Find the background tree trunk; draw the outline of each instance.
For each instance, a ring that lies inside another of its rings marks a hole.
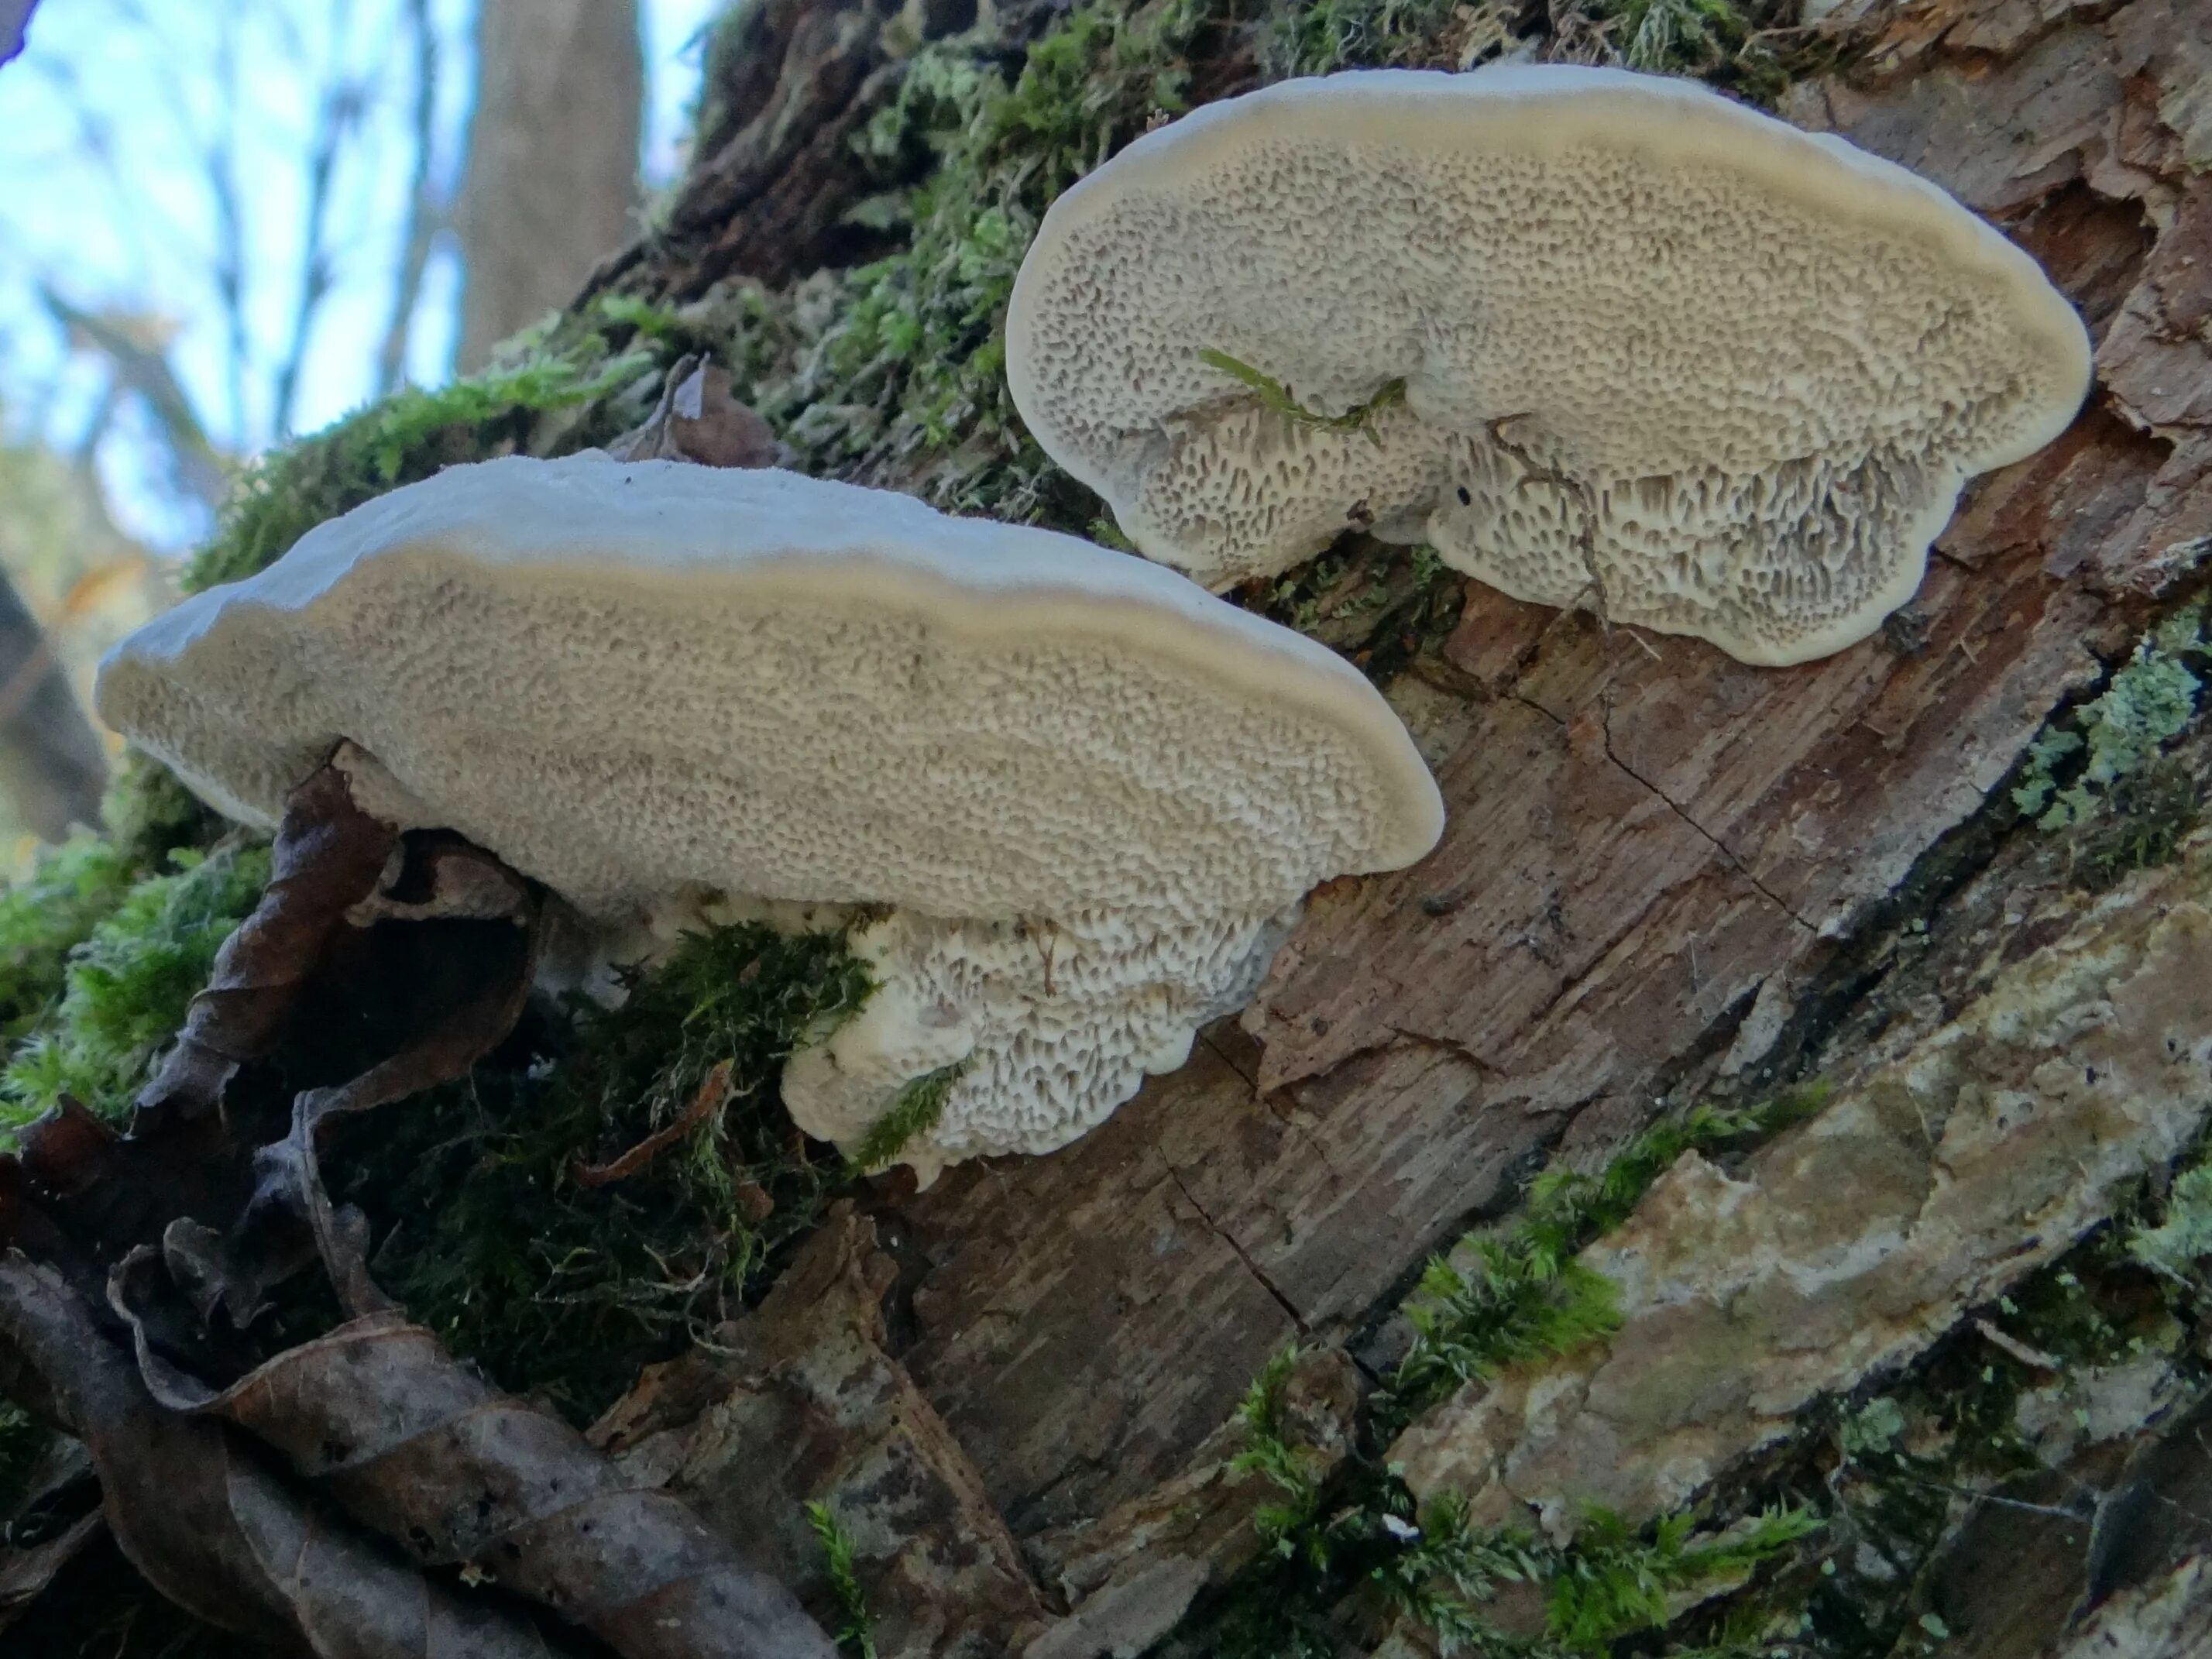
[[[73,828],[96,824],[107,766],[100,740],[76,696],[64,666],[51,649],[40,624],[4,574],[0,574],[0,793],[24,830],[50,842],[64,839]]]
[[[465,175],[457,214],[465,276],[459,366],[465,374],[484,365],[496,343],[568,302],[605,252],[629,240],[638,205],[644,74],[636,0],[483,0],[477,25],[477,90]]]

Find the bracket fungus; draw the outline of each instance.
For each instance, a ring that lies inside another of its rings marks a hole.
[[[1289,82],[1205,107],[1137,141],[1053,204],[1018,275],[1007,319],[1007,376],[1018,409],[1050,457],[1102,495],[1139,549],[1216,588],[1297,563],[1358,521],[1387,539],[1430,542],[1447,562],[1518,598],[1706,639],[1747,663],[1793,664],[1861,640],[1912,594],[1966,478],[2028,455],[2064,429],[2086,395],[2091,360],[2083,324],[2028,256],[1935,185],[1831,137],[1807,134],[1682,80],[1608,70],[1511,64],[1464,74],[1380,70]]]
[[[516,458],[450,469],[318,527],[263,574],[188,599],[130,638],[102,665],[99,711],[231,816],[270,824],[289,789],[344,739],[362,804],[398,824],[454,829],[556,891],[609,939],[732,899],[840,905],[878,986],[860,1014],[793,1057],[785,1095],[800,1127],[851,1150],[915,1079],[957,1066],[938,1126],[899,1154],[922,1171],[984,1152],[1050,1151],[1103,1119],[1151,1073],[1181,1064],[1198,1025],[1247,999],[1304,893],[1328,876],[1401,866],[1427,852],[1442,827],[1438,792],[1397,716],[1354,669],[1314,642],[1225,605],[1170,571],[1045,531],[948,517],[908,497],[772,471]]]

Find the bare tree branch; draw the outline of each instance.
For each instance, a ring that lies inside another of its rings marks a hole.
[[[49,288],[41,287],[42,300],[51,313],[82,343],[101,353],[114,365],[120,384],[143,399],[171,450],[178,486],[211,511],[221,506],[228,483],[222,457],[208,436],[165,355],[136,337],[122,319],[79,308]]]
[[[415,150],[406,236],[390,319],[379,353],[377,389],[380,397],[392,392],[404,377],[415,316],[433,242],[449,218],[449,206],[435,185],[435,120],[440,61],[437,37],[428,0],[407,0],[407,18],[415,48],[416,69],[412,124]]]
[[[349,0],[340,0],[331,9],[329,64],[321,89],[307,173],[307,206],[304,229],[300,285],[289,340],[276,382],[272,429],[280,440],[290,434],[299,382],[317,314],[335,279],[329,245],[329,212],[337,165],[346,141],[359,123],[368,100],[364,82],[344,73],[343,57],[350,30],[352,7]]]

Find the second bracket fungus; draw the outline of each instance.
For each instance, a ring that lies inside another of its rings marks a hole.
[[[1613,70],[1516,64],[1466,73],[1374,70],[1286,82],[1204,108],[1136,142],[1054,203],[1018,275],[1007,322],[1007,377],[1019,411],[1052,459],[1103,495],[1138,548],[1217,588],[1304,560],[1356,521],[1389,539],[1431,542],[1447,562],[1518,598],[1707,639],[1743,661],[1787,665],[1832,653],[1864,637],[1913,593],[1966,479],[2033,453],[2069,424],[2087,388],[2091,353],[2082,323],[2030,258],[1937,186],[1832,137],[1809,135],[1681,80]]]
[[[453,828],[552,888],[610,935],[726,896],[863,906],[851,939],[879,985],[860,1015],[793,1060],[786,1097],[801,1127],[852,1149],[915,1079],[957,1066],[939,1125],[899,1154],[924,1172],[968,1156],[1056,1148],[1104,1118],[1151,1073],[1181,1064],[1198,1025],[1247,999],[1304,893],[1327,877],[1407,865],[1434,844],[1443,819],[1438,793],[1397,716],[1354,669],[1320,646],[1215,599],[1174,573],[1051,532],[942,515],[912,498],[771,471],[517,458],[451,469],[319,526],[259,576],[193,597],[124,642],[102,667],[100,712],[228,813],[267,825],[291,787],[347,739],[362,804],[404,826]]]

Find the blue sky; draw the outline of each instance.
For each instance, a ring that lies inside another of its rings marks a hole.
[[[94,420],[106,377],[89,362],[72,359],[39,297],[42,283],[84,308],[118,307],[153,318],[192,402],[224,447],[251,453],[271,441],[273,367],[286,356],[301,287],[308,141],[315,127],[315,88],[333,64],[372,88],[354,143],[334,174],[331,219],[336,278],[303,360],[294,428],[310,431],[363,400],[374,389],[375,356],[387,325],[407,212],[413,74],[402,0],[221,0],[179,6],[165,0],[46,0],[33,18],[26,54],[0,74],[0,415],[17,435],[30,430],[69,447]],[[700,64],[696,38],[717,0],[643,0],[650,111],[644,165],[650,183],[672,177]],[[202,516],[173,497],[139,416],[125,410],[99,453],[125,518],[159,544],[179,547],[201,532]],[[441,174],[457,168],[473,66],[468,44],[473,0],[429,0],[441,46],[438,158]],[[205,154],[234,136],[247,373],[238,377],[216,273],[224,241]],[[425,284],[409,365],[410,379],[436,380],[450,352],[456,282],[451,258],[438,258]]]

